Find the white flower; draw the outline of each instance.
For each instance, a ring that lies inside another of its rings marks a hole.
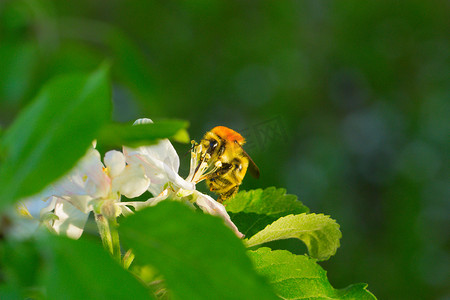
[[[114,217],[124,213],[131,213],[130,209],[125,206],[116,205],[121,202],[121,195],[131,198],[137,197],[146,191],[150,183],[150,179],[145,175],[144,168],[138,164],[127,165],[123,153],[114,150],[107,152],[104,159],[105,166],[101,161],[99,152],[95,149],[91,148],[70,173],[59,181],[49,187],[42,193],[22,202],[27,207],[31,205],[40,207],[39,216],[33,214],[57,233],[62,233],[76,239],[80,237],[82,233],[89,214],[93,209],[99,209],[101,213]]]
[[[149,190],[155,197],[150,199],[145,202],[132,202],[122,203],[118,205],[131,205],[138,209],[147,206],[155,204],[170,197],[172,199],[185,199],[189,198],[194,202],[205,212],[222,218],[226,224],[235,232],[238,237],[242,238],[243,236],[231,220],[224,206],[216,201],[211,197],[200,192],[195,189],[195,184],[202,180],[206,172],[211,172],[202,162],[199,168],[201,172],[196,172],[197,158],[197,153],[192,153],[190,173],[186,180],[178,175],[179,162],[179,158],[174,148],[168,139],[162,139],[158,144],[150,146],[144,146],[134,149],[124,147],[123,152],[125,155],[127,163],[131,165],[138,164],[142,165],[145,170],[145,174],[150,178],[151,182],[149,186]],[[135,124],[139,124],[152,123],[151,119],[138,119]]]
[[[134,149],[124,147],[123,154],[118,151],[110,151],[105,154],[103,165],[99,152],[92,147],[70,173],[38,195],[22,201],[25,213],[30,211],[29,215],[39,220],[57,233],[64,234],[75,239],[80,237],[91,210],[109,217],[116,217],[121,214],[129,214],[133,211],[126,206],[132,206],[138,209],[148,206],[152,206],[167,198],[184,201],[189,204],[194,203],[207,213],[221,217],[228,226],[242,239],[243,236],[231,220],[224,206],[209,196],[201,193],[195,189],[195,184],[204,179],[207,174],[214,171],[218,166],[211,166],[202,161],[198,167],[198,150],[191,153],[191,171],[186,180],[178,175],[178,169],[180,164],[178,155],[168,139],[163,139],[156,145],[141,147]],[[143,202],[121,202],[122,194],[128,198],[135,198],[143,193],[148,189],[155,197]],[[134,124],[140,124],[152,122],[148,119],[139,119]]]

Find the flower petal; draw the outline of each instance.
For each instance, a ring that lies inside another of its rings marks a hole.
[[[63,233],[69,237],[74,239],[78,239],[82,235],[89,213],[84,213],[66,201],[61,200],[56,203],[54,212],[58,217],[59,219],[54,221],[52,226],[55,231],[59,234]]]
[[[58,198],[53,196],[49,198],[46,203],[47,205],[47,206],[41,209],[39,215],[39,217],[42,221],[43,216],[52,211],[53,211],[56,205]]]
[[[133,124],[134,125],[147,124],[154,123],[151,119],[147,118],[139,118],[141,119],[137,119]]]
[[[65,196],[59,197],[59,198],[68,202],[78,209],[84,213],[88,213],[93,210],[93,201],[98,198],[94,198],[88,195],[73,195],[71,196]]]
[[[150,179],[145,175],[144,168],[140,165],[135,164],[131,165],[128,165],[120,175],[112,179],[112,192],[119,192],[128,198],[134,198],[139,196],[143,193],[148,189],[150,183]]]
[[[109,171],[110,177],[114,177],[120,174],[125,168],[125,156],[120,152],[115,150],[111,150],[106,153],[104,159],[105,164]]]
[[[69,174],[53,185],[55,191],[54,196],[86,195],[90,195],[93,197],[104,197],[109,193],[110,185],[110,178],[103,171],[103,165],[100,159],[100,155],[98,151],[92,148],[87,151],[86,154]]]
[[[116,203],[116,205],[121,206],[131,206],[138,210],[142,209],[146,207],[153,206],[164,200],[168,198],[170,194],[169,189],[165,189],[165,190],[158,195],[158,196],[151,198],[146,201],[138,201],[122,202]]]
[[[87,194],[95,198],[102,198],[106,197],[109,193],[111,185],[111,180],[109,176],[104,172],[104,167],[101,161],[101,157],[99,152],[95,149],[89,149],[88,153],[82,161],[80,166],[82,174],[82,181],[87,179],[85,187]]]
[[[235,225],[231,220],[224,206],[209,196],[201,193],[195,190],[196,199],[196,203],[203,211],[208,213],[212,215],[220,216],[224,220],[226,225],[228,225],[239,238],[243,238],[244,236],[238,229]]]
[[[53,188],[50,186],[40,193],[36,195],[26,198],[20,201],[19,204],[22,205],[23,209],[27,212],[34,218],[39,219],[41,210],[45,209],[46,208],[51,204],[51,200],[52,196],[55,192]]]
[[[150,178],[150,183],[149,190],[154,196],[159,194],[163,191],[165,183],[171,182],[178,187],[189,190],[195,189],[195,185],[192,183],[185,180],[178,175],[179,159],[175,150],[169,140],[165,139],[158,142],[158,144],[150,146],[145,146],[134,149],[124,147],[124,152],[128,164],[140,164],[144,167],[146,175]]]

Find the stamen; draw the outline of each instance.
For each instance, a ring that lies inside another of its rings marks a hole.
[[[217,171],[219,167],[217,163],[216,163],[212,169],[207,172],[203,173],[203,177],[202,175],[197,182],[203,181],[204,180],[208,178],[209,176],[210,175]]]
[[[202,159],[200,164],[198,164],[194,173],[193,179],[192,181],[196,183],[199,182],[199,178],[204,172],[208,167],[208,165],[207,161],[209,160],[210,156],[211,155],[207,154],[203,156],[203,159]]]
[[[201,152],[202,148],[201,144],[196,144],[195,140],[190,142],[194,145],[192,146],[191,152],[190,171],[188,176],[185,180],[193,182],[192,178],[193,179],[197,170],[197,166],[200,159]]]
[[[211,155],[208,153],[204,153],[202,156],[203,150],[202,152],[203,148],[201,144],[199,144],[194,146],[191,155],[191,160],[190,173],[186,179],[188,181],[195,183],[197,183],[207,178],[211,174],[217,171],[222,165],[220,161],[215,161],[214,165],[210,163]]]

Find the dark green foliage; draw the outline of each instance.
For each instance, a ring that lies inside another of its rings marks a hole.
[[[448,299],[449,225],[448,152],[450,102],[448,0],[377,1],[214,1],[101,1],[7,0],[0,3],[0,123],[5,137],[15,119],[48,80],[58,75],[93,71],[107,58],[110,62],[114,103],[113,122],[131,123],[138,118],[175,118],[190,121],[189,134],[198,141],[206,131],[217,125],[224,125],[240,131],[247,140],[245,148],[262,171],[259,181],[247,175],[240,190],[279,186],[296,195],[314,212],[329,215],[338,221],[344,234],[338,254],[323,264],[333,285],[342,287],[361,278],[380,299]],[[255,213],[229,213],[248,238],[276,219]],[[0,149],[0,178],[4,169],[6,151]],[[181,170],[187,175],[188,159],[181,158]],[[175,145],[180,154],[188,151],[189,145]],[[48,179],[36,178],[40,186]],[[47,170],[35,173],[45,178]],[[12,290],[1,286],[0,293]]]
[[[126,247],[132,248],[141,263],[154,265],[164,277],[170,294],[176,299],[276,299],[269,285],[260,277],[255,272],[249,259],[246,255],[244,246],[231,230],[224,226],[221,219],[207,215],[201,215],[180,203],[168,201],[146,209],[124,220],[119,229],[122,241]]]

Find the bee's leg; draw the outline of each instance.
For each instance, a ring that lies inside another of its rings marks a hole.
[[[208,187],[210,190],[211,191],[217,194],[224,193],[226,192],[233,186],[231,182],[226,179],[222,177],[214,177],[207,180],[206,179],[206,183]]]
[[[223,201],[231,198],[238,192],[239,188],[238,184],[224,193],[220,194],[217,200],[219,203],[223,203]]]
[[[225,163],[215,172],[212,173],[205,176],[205,179],[208,180],[220,178],[231,171],[232,171],[232,165],[227,163]]]

